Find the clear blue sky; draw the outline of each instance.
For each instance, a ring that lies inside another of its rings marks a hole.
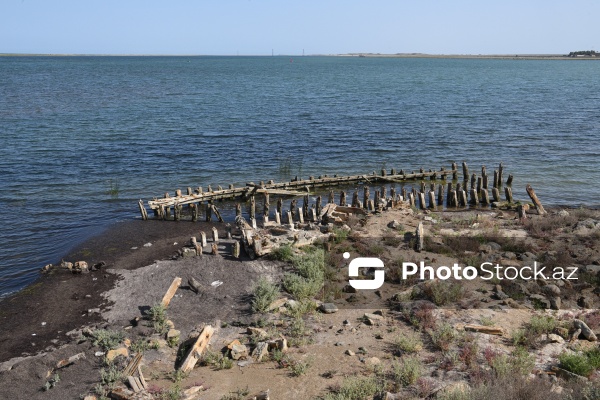
[[[356,52],[458,54],[565,53],[575,50],[600,50],[600,0],[384,0],[365,1],[347,0],[54,0],[0,0],[0,53],[151,54],[272,54],[302,54],[327,54]]]

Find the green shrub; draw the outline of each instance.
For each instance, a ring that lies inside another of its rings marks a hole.
[[[313,363],[313,359],[309,358],[305,360],[296,360],[289,358],[287,360],[288,364],[288,368],[292,376],[297,377],[305,374]]]
[[[534,356],[528,353],[526,349],[522,347],[517,347],[510,356],[503,354],[497,356],[492,360],[491,365],[493,369],[498,377],[505,377],[514,374],[522,376],[528,375],[535,366],[534,360]]]
[[[464,290],[462,285],[448,281],[443,281],[439,280],[437,281],[430,281],[424,288],[424,295],[430,300],[438,306],[443,306],[462,299],[464,295]]]
[[[120,344],[124,338],[124,334],[122,332],[100,329],[95,331],[91,333],[92,344],[100,347],[106,351],[116,348]]]
[[[325,260],[323,249],[317,249],[296,257],[292,261],[296,271],[295,273],[289,273],[284,276],[283,284],[284,288],[298,300],[300,300],[314,297],[321,289],[324,283]]]
[[[451,324],[445,323],[441,323],[438,327],[434,329],[429,332],[432,342],[436,347],[443,351],[448,351],[451,345],[454,341],[456,337],[456,333],[454,329]]]
[[[167,320],[166,307],[159,303],[153,306],[148,310],[146,311],[145,318],[152,322],[154,330],[159,334],[165,334],[168,329]]]
[[[401,358],[399,362],[395,362],[392,366],[392,372],[395,382],[404,386],[409,386],[417,382],[418,378],[423,374],[423,364],[417,356],[408,356]]]
[[[353,376],[345,379],[339,387],[334,389],[334,393],[330,393],[324,396],[321,400],[361,400],[371,398],[378,393],[382,392],[384,389],[384,384],[376,376],[362,377]]]
[[[423,348],[423,343],[420,338],[419,334],[413,331],[409,331],[401,334],[397,336],[394,342],[394,346],[399,352],[413,353],[420,352]]]
[[[559,360],[561,368],[576,374],[587,377],[600,367],[600,349],[596,348],[592,348],[581,353],[564,353],[559,356]]]
[[[270,305],[276,300],[279,293],[279,288],[274,284],[270,282],[265,278],[261,277],[256,284],[253,293],[254,297],[252,301],[252,308],[253,312],[266,313]]]
[[[294,251],[293,247],[289,244],[284,244],[274,249],[270,254],[270,258],[274,259],[275,260],[279,260],[289,262],[290,260],[291,262],[294,257]]]

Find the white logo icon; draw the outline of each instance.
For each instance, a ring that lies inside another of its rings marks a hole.
[[[368,280],[349,280],[349,284],[354,288],[358,290],[374,290],[379,288],[383,285],[385,272],[383,271],[384,265],[382,260],[378,258],[368,257],[359,257],[352,260],[349,265],[349,277],[359,277],[359,268],[381,268],[374,271],[374,279]],[[346,259],[350,258],[350,254],[346,252],[342,255]]]

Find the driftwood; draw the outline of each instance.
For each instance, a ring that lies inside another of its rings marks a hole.
[[[533,202],[536,208],[539,215],[543,215],[547,214],[542,205],[531,185],[527,184],[526,189],[527,192],[529,196]]]
[[[165,294],[161,302],[161,305],[166,308],[175,294],[177,290],[181,284],[182,280],[180,277],[176,277],[171,284],[169,288]]]
[[[192,347],[189,351],[186,357],[182,363],[179,369],[184,372],[188,372],[192,370],[206,348],[207,347],[214,332],[214,328],[210,325],[206,325],[198,337],[196,341]]]
[[[492,326],[488,326],[478,325],[469,324],[464,326],[464,330],[467,331],[483,333],[493,335],[503,336],[504,332],[502,328]]]
[[[424,250],[424,231],[423,224],[424,223],[420,222],[416,230],[416,247],[415,251],[420,252]]]

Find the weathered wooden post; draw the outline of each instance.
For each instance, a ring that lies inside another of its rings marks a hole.
[[[479,201],[478,200],[478,195],[476,189],[472,188],[470,191],[470,204],[474,205],[478,205]]]
[[[480,194],[483,187],[483,181],[482,177],[478,177],[477,182],[477,193]]]
[[[277,206],[277,211],[281,217],[282,213],[283,202],[282,198],[278,198],[276,208]]]
[[[392,207],[395,207],[397,203],[397,197],[395,187],[391,187],[390,190],[390,196],[392,200]]]
[[[191,237],[190,240],[191,246],[195,249],[196,253],[196,255],[200,255],[202,254],[202,250],[201,246],[197,243],[197,238],[195,237]]]
[[[253,194],[250,198],[250,208],[249,215],[250,219],[255,218],[256,218],[256,202],[255,197]]]
[[[375,210],[379,210],[380,206],[379,206],[381,198],[380,197],[380,192],[376,190],[375,192],[374,205]]]
[[[346,193],[345,191],[341,191],[340,194],[340,206],[345,206],[347,205],[346,200]]]
[[[383,184],[380,189],[380,198],[384,200],[387,198],[387,189]]]
[[[406,187],[403,186],[401,191],[403,199],[406,200],[408,199],[407,191]]]
[[[240,242],[237,240],[236,240],[233,245],[233,257],[235,258],[239,258],[240,256]]]
[[[146,220],[148,219],[148,215],[142,200],[140,199],[138,204],[140,209],[142,220]]]
[[[169,220],[170,218],[171,211],[171,207],[167,206],[164,207],[163,219],[165,220]]]
[[[328,203],[333,204],[334,202],[334,191],[332,190],[329,191]]]
[[[428,192],[429,202],[429,207],[434,210],[436,209],[436,204],[435,191],[430,191]]]
[[[471,189],[475,189],[477,180],[477,176],[474,172],[471,177],[470,186]]]
[[[176,189],[175,194],[176,197],[180,197],[182,196],[182,192],[181,189]]]
[[[207,188],[207,192],[209,192],[209,193],[213,192],[211,185],[208,185]]]
[[[213,243],[211,246],[211,254],[214,255],[218,255],[218,247],[217,243]]]
[[[290,204],[290,210],[292,217],[292,221],[296,220],[297,208],[297,200],[295,199],[293,199]]]
[[[419,192],[418,195],[420,205],[420,209],[424,210],[427,208],[425,200],[425,196],[424,192]]]
[[[211,222],[212,220],[212,205],[209,200],[206,204],[205,208],[206,212],[206,222]]]
[[[207,245],[207,238],[206,234],[202,231],[200,232],[201,244],[202,248],[206,247]]]
[[[490,204],[488,190],[486,189],[482,189],[481,192],[481,201],[484,205],[488,205]]]
[[[183,206],[179,204],[175,204],[174,207],[174,219],[175,221],[179,221],[181,217],[182,207]]]
[[[452,180],[454,181],[458,180],[458,175],[457,164],[454,162],[453,161],[451,166],[452,170]]]
[[[408,195],[409,204],[411,207],[415,207],[415,197],[413,193],[411,191]]]
[[[264,196],[263,216],[263,219],[265,223],[268,222],[269,218],[269,210],[270,204],[269,193],[265,191]]]
[[[527,192],[529,196],[533,202],[539,215],[543,215],[547,214],[541,203],[530,184],[527,184],[526,189]]]
[[[242,210],[241,205],[240,203],[236,203],[235,208],[236,217],[237,217],[242,215]]]
[[[281,223],[281,218],[280,214],[276,209],[275,214],[275,220],[276,224],[280,225]]]
[[[232,229],[231,224],[227,223],[226,226],[226,236],[228,240],[231,240],[232,238]]]
[[[358,191],[356,191],[353,193],[352,202],[352,207],[359,207],[359,198]]]
[[[513,175],[511,174],[510,173],[507,179],[506,185],[511,186],[513,181]]]
[[[211,209],[213,213],[214,213],[217,218],[219,222],[224,222],[224,221],[219,211],[215,205],[213,204],[211,204]]]
[[[452,182],[448,182],[447,187],[446,203],[447,207],[455,206],[452,203],[452,199],[453,195],[452,192],[454,191],[453,188]]]
[[[422,252],[424,249],[424,231],[423,224],[424,223],[420,222],[416,230],[415,234],[416,238],[416,242],[415,246],[416,246],[415,250],[418,252]]]
[[[212,227],[212,238],[214,243],[218,243],[219,241],[218,231],[216,227]]]
[[[498,188],[498,171],[496,170],[494,170],[493,183],[493,188]]]
[[[250,221],[250,223],[253,229],[256,230],[257,228],[257,222],[256,218],[251,218]]]
[[[308,219],[309,215],[309,194],[305,195],[303,199],[302,214],[304,219]]]
[[[440,206],[443,206],[444,204],[444,185],[442,184],[440,184],[438,190],[437,204]]]
[[[426,188],[425,187],[425,183],[426,182],[422,181],[420,183],[420,191],[421,193],[425,193]]]
[[[529,205],[527,204],[519,204],[517,207],[518,217],[521,222],[528,218],[526,213],[529,208]]]
[[[499,202],[500,200],[500,193],[498,188],[497,187],[493,187],[495,188],[492,188],[492,193],[494,202]]]
[[[462,163],[463,175],[463,180],[466,181],[469,179],[469,170],[467,165],[466,162],[464,162]]]
[[[287,214],[288,224],[292,226],[293,229],[294,223],[293,216],[291,211],[287,211]]]
[[[507,186],[505,188],[505,195],[506,201],[510,202],[508,203],[513,203],[513,198],[512,191],[511,187]]]
[[[502,163],[499,164],[498,175],[498,185],[501,186],[502,184],[502,180],[503,168],[504,170],[503,165]]]
[[[452,202],[451,206],[455,207],[459,207],[458,206],[457,192],[454,190],[452,190],[452,194],[451,201]]]
[[[322,196],[317,196],[316,201],[316,211],[317,215],[320,215],[322,210],[321,197]]]
[[[384,176],[384,178],[387,174],[386,170],[387,169],[383,168],[381,170],[381,176]]]
[[[367,186],[364,187],[363,198],[363,204],[365,208],[368,208],[369,196],[370,195],[369,191],[369,187]]]

